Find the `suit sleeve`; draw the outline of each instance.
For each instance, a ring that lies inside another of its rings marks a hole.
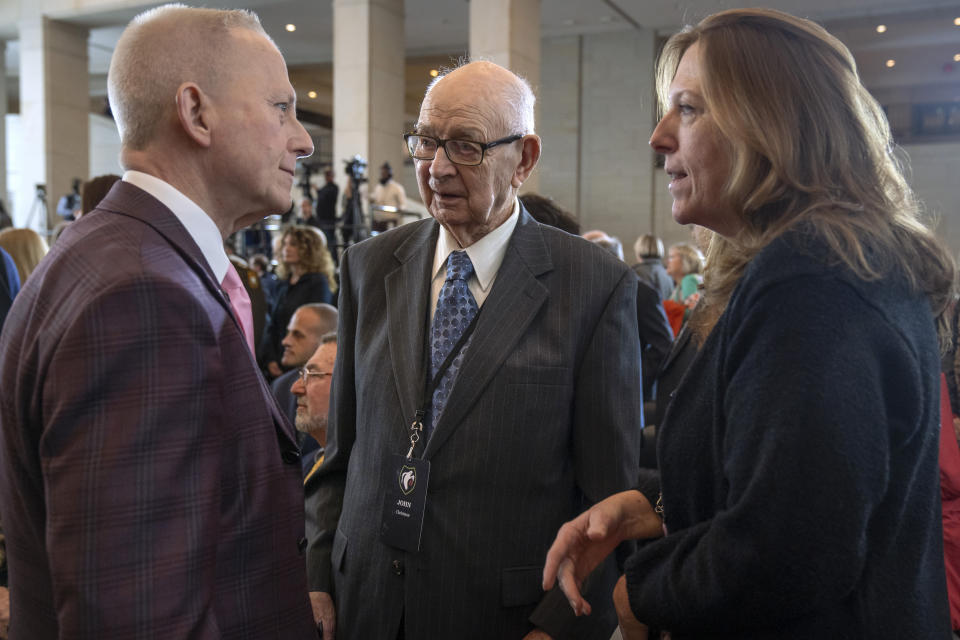
[[[342,258],[340,272],[341,284],[339,302],[337,353],[331,386],[327,441],[324,464],[318,469],[316,511],[317,530],[309,532],[307,552],[307,573],[309,590],[333,593],[331,556],[334,537],[343,504],[347,467],[355,438],[356,401],[354,375],[354,346],[356,331],[356,310],[351,287],[348,250]]]
[[[637,323],[637,277],[631,270],[626,270],[609,296],[596,325],[577,374],[573,414],[573,452],[578,483],[587,507],[613,494],[633,487],[637,482],[642,411],[641,359]],[[564,638],[586,638],[599,627],[595,618],[604,609],[612,615],[611,595],[617,572],[611,557],[597,568],[586,581],[584,595],[595,607],[594,615],[583,618],[576,618],[558,587],[547,593],[529,619],[556,640]]]
[[[638,327],[641,346],[642,370],[642,377],[644,396],[648,398],[661,364],[669,353],[673,339],[673,335],[659,296],[656,291],[644,283],[638,283],[637,312]]]
[[[209,310],[177,283],[141,278],[102,293],[86,305],[58,342],[44,381],[44,430],[39,448],[46,496],[46,544],[61,637],[92,639],[131,638],[149,632],[163,637],[220,638],[213,606],[221,496],[221,439],[224,415],[219,388],[224,382],[221,355]]]

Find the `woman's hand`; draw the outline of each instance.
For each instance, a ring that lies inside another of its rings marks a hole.
[[[580,586],[584,580],[601,561],[621,542],[628,539],[640,539],[660,537],[662,533],[662,522],[645,496],[637,490],[630,490],[609,497],[562,526],[546,557],[543,581],[543,589],[550,590],[557,580],[576,615],[588,615],[592,610],[591,606],[581,595]]]

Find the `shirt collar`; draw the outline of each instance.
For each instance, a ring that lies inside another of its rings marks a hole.
[[[174,187],[160,178],[136,170],[129,170],[124,173],[122,180],[144,190],[163,204],[174,214],[200,249],[218,283],[222,282],[230,263],[223,246],[223,239],[218,228],[211,218],[195,203]]]
[[[520,208],[519,200],[515,198],[513,212],[504,222],[476,242],[465,249],[474,267],[474,272],[482,290],[486,292],[491,285],[503,261],[508,243],[518,221]],[[434,278],[446,265],[447,259],[450,253],[461,248],[458,242],[448,230],[441,225],[434,261]]]

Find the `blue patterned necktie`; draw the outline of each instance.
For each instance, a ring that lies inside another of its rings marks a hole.
[[[466,283],[474,271],[472,263],[466,251],[453,251],[448,257],[446,279],[439,295],[431,329],[431,380],[435,375],[478,312],[478,306]],[[467,342],[456,356],[444,374],[433,394],[429,420],[426,426],[426,437],[430,436],[442,412],[457,375],[461,363],[470,341],[469,337]]]

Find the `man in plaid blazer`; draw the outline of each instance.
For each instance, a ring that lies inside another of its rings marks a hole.
[[[317,637],[306,590],[302,477],[294,433],[259,375],[242,328],[220,286],[231,269],[221,241],[248,222],[288,207],[296,159],[313,151],[310,138],[295,118],[294,95],[282,57],[253,14],[167,6],[142,14],[127,27],[115,50],[108,79],[111,104],[121,132],[124,175],[94,211],[71,225],[16,299],[0,344],[0,508],[7,538],[12,617],[10,635],[13,640],[155,638],[304,640]]]

